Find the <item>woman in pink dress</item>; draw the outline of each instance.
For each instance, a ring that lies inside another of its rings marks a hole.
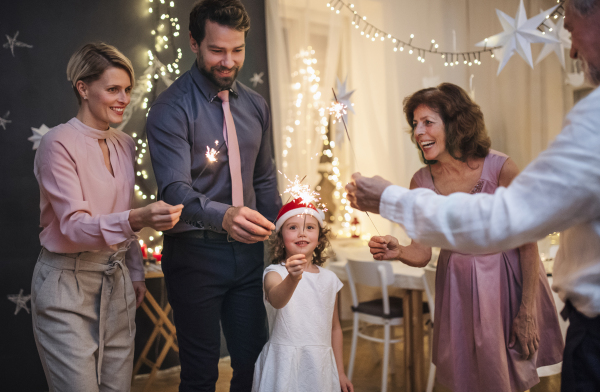
[[[67,74],[80,105],[77,116],[51,129],[42,139],[35,158],[34,172],[40,187],[41,228],[40,239],[42,247],[33,275],[31,297],[34,336],[50,391],[129,391],[133,362],[135,327],[135,307],[140,305],[145,293],[144,272],[137,233],[147,225],[157,230],[168,230],[178,221],[182,206],[171,206],[163,202],[156,202],[142,208],[132,209],[135,177],[133,166],[136,154],[136,147],[131,137],[111,127],[111,123],[121,123],[125,108],[129,104],[134,75],[130,61],[114,47],[104,44],[87,44],[72,56],[67,67]]]
[[[433,345],[432,358],[436,368],[436,378],[439,383],[456,392],[484,391],[489,392],[525,391],[539,382],[537,368],[562,362],[563,341],[552,296],[536,244],[531,243],[501,253],[477,255],[441,250],[437,266]],[[516,165],[508,156],[490,149],[491,142],[486,132],[481,110],[460,87],[445,82],[435,88],[421,90],[404,100],[404,111],[411,128],[411,138],[416,145],[426,166],[416,172],[411,181],[411,189],[420,187],[429,188],[442,195],[458,192],[473,193],[493,193],[499,186],[507,186],[518,173]],[[393,236],[372,237],[369,245],[376,260],[399,260],[411,266],[424,267],[431,259],[431,248],[413,242],[408,246],[401,246]]]

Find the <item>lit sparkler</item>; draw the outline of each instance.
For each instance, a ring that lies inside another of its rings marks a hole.
[[[219,141],[215,139],[215,145],[219,147],[216,150],[207,146],[207,151],[205,155],[207,158],[209,164],[205,165],[204,167],[196,177],[192,183],[186,194],[180,204],[182,204],[185,200],[190,191],[192,190],[195,183],[201,176],[208,167],[210,163],[216,162],[217,160],[216,156],[218,155],[221,149],[225,144],[225,143],[219,145]]]
[[[345,105],[337,100],[337,96],[334,89],[332,88],[333,95],[336,102],[329,109],[331,115],[335,115],[336,119],[341,119],[353,154],[355,162],[358,167],[356,156],[351,140],[347,126],[344,117],[346,113],[346,105]],[[368,212],[364,211],[375,229],[379,235],[381,235],[375,225]]]
[[[347,113],[346,109],[347,107],[346,105],[340,102],[335,102],[329,109],[330,115],[334,115],[336,118],[338,120]]]

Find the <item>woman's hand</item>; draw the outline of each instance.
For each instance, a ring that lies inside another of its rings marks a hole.
[[[340,373],[339,376],[340,383],[341,389],[342,392],[354,392],[354,389],[353,385],[348,379],[345,373]]]
[[[290,276],[294,279],[298,281],[301,279],[307,262],[305,254],[298,254],[292,256],[286,260],[285,266]]]
[[[509,347],[514,347],[517,340],[521,347],[523,359],[531,359],[534,354],[538,349],[539,345],[539,337],[537,328],[535,315],[521,307],[516,317],[513,321],[511,337],[509,343]]]
[[[145,296],[146,290],[147,292],[146,286],[144,281],[133,281],[132,283],[136,297],[136,308],[139,308]]]
[[[158,231],[164,231],[172,228],[179,220],[183,206],[182,204],[172,206],[162,201],[158,201],[150,204],[144,207],[131,210],[129,216],[129,222],[133,231],[139,231],[145,227],[150,227]]]
[[[395,237],[388,235],[384,236],[373,236],[367,245],[370,247],[370,252],[372,253],[375,260],[398,260],[400,253],[400,246],[398,241]]]

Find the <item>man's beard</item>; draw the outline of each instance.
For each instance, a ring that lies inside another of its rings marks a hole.
[[[585,77],[592,85],[596,87],[600,86],[600,68],[596,66],[591,64],[584,58],[580,58]]]
[[[237,77],[239,71],[242,67],[234,67],[230,69],[225,67],[218,66],[212,67],[208,71],[206,68],[201,53],[198,59],[199,61],[198,65],[199,71],[211,81],[215,85],[222,90],[229,89],[233,84]],[[232,76],[228,77],[218,77],[216,74],[217,71],[232,71]]]

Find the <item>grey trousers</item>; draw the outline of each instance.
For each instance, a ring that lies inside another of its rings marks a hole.
[[[31,295],[33,331],[39,354],[51,392],[97,392],[112,391],[125,392],[130,390],[134,350],[135,322],[135,295],[128,270],[124,263],[125,249],[118,252],[85,252],[78,254],[59,254],[51,252],[43,248],[33,274]]]

